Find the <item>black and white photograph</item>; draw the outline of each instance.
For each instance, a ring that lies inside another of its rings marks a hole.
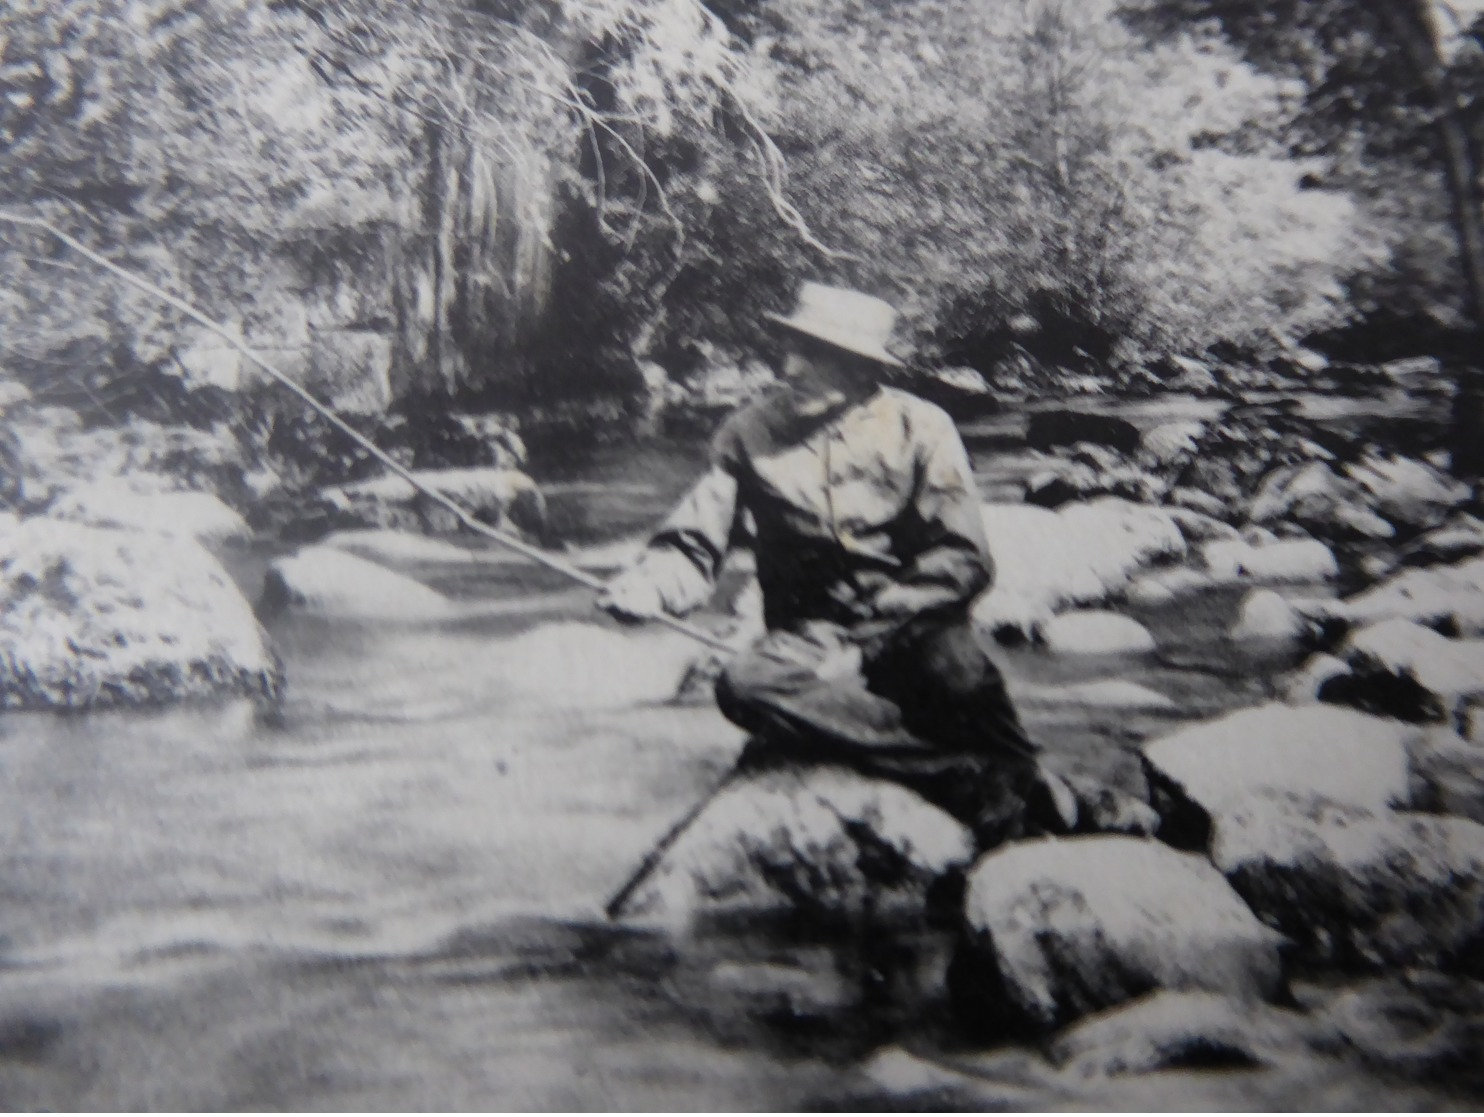
[[[1484,1104],[1484,0],[4,0],[0,5],[0,1108],[12,1111],[1461,1111]]]

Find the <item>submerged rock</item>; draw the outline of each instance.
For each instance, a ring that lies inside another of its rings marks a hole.
[[[0,704],[7,708],[78,708],[150,704],[219,695],[276,696],[282,685],[282,671],[254,614],[218,561],[195,541],[149,533],[98,528],[49,519],[25,519],[0,537]]]
[[[1412,966],[1479,971],[1484,965],[1484,826],[1464,819],[1387,811],[1374,812],[1306,796],[1273,793],[1253,796],[1224,809],[1215,822],[1211,859],[1258,915],[1293,939],[1313,962],[1350,966]]]
[[[1277,703],[1242,710],[1192,726],[1144,745],[1143,754],[1156,808],[1162,817],[1161,837],[1185,848],[1207,849],[1214,819],[1253,797],[1273,792],[1291,794],[1305,801],[1332,802],[1377,812],[1409,801],[1407,726],[1350,710],[1321,705],[1295,707]]]
[[[274,561],[266,573],[259,608],[269,614],[288,609],[345,619],[416,621],[441,619],[454,614],[453,603],[437,591],[411,578],[344,551],[325,546],[313,546]]]
[[[152,532],[175,538],[187,538],[211,545],[246,540],[251,531],[241,515],[210,493],[170,491],[168,478],[157,478],[153,482],[136,477],[113,478],[91,482],[70,489],[55,499],[48,507],[48,516],[94,527],[130,529]]]
[[[1182,596],[1196,593],[1213,585],[1214,579],[1206,572],[1185,567],[1179,567],[1171,570],[1151,572],[1140,576],[1129,585],[1125,595],[1127,601],[1133,604],[1152,606],[1167,604]]]
[[[1365,982],[1343,991],[1319,1009],[1324,1026],[1337,1032],[1364,1063],[1390,1073],[1434,1083],[1446,1082],[1455,1088],[1484,1089],[1484,1062],[1478,1055],[1484,1048],[1484,983],[1450,974],[1411,971]]]
[[[624,922],[679,928],[694,927],[709,920],[797,914],[818,922],[915,922],[922,917],[930,889],[950,871],[971,861],[974,841],[968,830],[942,811],[895,783],[871,779],[839,766],[803,766],[736,775],[681,832],[659,860],[610,911]]]
[[[1151,652],[1156,647],[1154,638],[1145,627],[1132,619],[1113,612],[1091,610],[1071,612],[1055,617],[1043,626],[1043,639],[1049,649],[1062,654],[1102,655]]]
[[[1205,857],[1179,853],[1157,842],[1117,835],[1021,842],[986,855],[971,870],[965,908],[968,939],[951,975],[956,999],[966,1011],[979,1014],[981,1023],[1015,1035],[1054,1030],[1082,1017],[1161,989],[1204,990],[1253,999],[1273,997],[1283,985],[1278,936],[1261,924]]]
[[[1206,992],[1162,991],[1085,1020],[1056,1038],[1049,1049],[1052,1060],[1077,1078],[1092,1079],[1185,1068],[1208,1069],[1281,1065],[1329,1030],[1296,1012],[1255,1001]]]

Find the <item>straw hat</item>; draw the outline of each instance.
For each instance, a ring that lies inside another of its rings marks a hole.
[[[897,319],[897,310],[885,301],[856,291],[806,281],[800,290],[796,306],[791,315],[767,313],[768,318],[788,328],[852,353],[894,367],[903,367],[903,363],[885,348]]]

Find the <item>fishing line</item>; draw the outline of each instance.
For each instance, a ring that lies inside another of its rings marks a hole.
[[[44,219],[0,212],[0,222],[45,232],[105,271],[178,311],[220,339],[298,397],[305,404],[422,495],[453,513],[460,525],[590,589],[601,592],[607,586],[603,580],[559,558],[483,522],[448,495],[427,484],[289,376],[265,360],[229,330],[187,302],[112,261]],[[733,647],[724,639],[675,617],[660,613],[652,619],[665,626],[715,649],[731,652]]]

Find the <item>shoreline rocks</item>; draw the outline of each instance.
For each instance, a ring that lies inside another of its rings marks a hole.
[[[965,904],[966,940],[953,970],[959,1007],[986,1029],[1017,1035],[1044,1034],[1085,1016],[1162,989],[1211,991],[1251,1000],[1271,999],[1282,990],[1281,937],[1262,924],[1204,856],[1181,853],[1155,841],[1120,835],[1020,842],[989,853],[970,870]]]
[[[226,695],[276,699],[283,687],[282,670],[255,615],[219,562],[195,541],[142,532],[92,527],[58,520],[31,517],[0,536],[0,707],[33,709],[79,709],[156,704]]]

